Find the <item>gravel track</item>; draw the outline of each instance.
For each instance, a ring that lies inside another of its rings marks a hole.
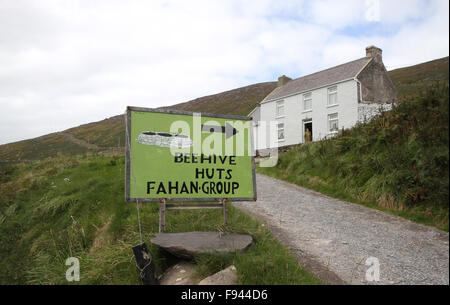
[[[258,202],[234,203],[236,207],[248,212],[267,223],[278,238],[295,252],[301,264],[306,265],[315,274],[329,283],[342,284],[449,284],[449,233],[424,226],[372,209],[328,197],[313,191],[309,190],[262,175],[257,174]],[[366,282],[366,273],[369,267],[364,264],[369,257],[377,258],[380,265],[380,282]]]

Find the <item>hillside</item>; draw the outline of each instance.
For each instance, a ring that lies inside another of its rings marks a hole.
[[[8,144],[0,145],[0,163],[24,160],[33,160],[56,156],[57,154],[70,155],[89,152],[99,152],[115,150],[121,150],[124,144],[124,122],[122,114],[101,121],[83,125],[69,129],[60,133],[55,133],[33,139]],[[268,82],[248,86],[178,104],[164,108],[200,112],[224,114],[246,115],[277,86],[277,82]],[[389,71],[390,75],[398,89],[400,98],[407,97],[421,91],[425,88],[438,81],[448,84],[449,76],[449,57],[405,68]]]
[[[262,173],[315,190],[332,197],[365,205],[448,231],[449,223],[449,86],[444,84],[434,87],[416,97],[402,100],[390,111],[381,114],[368,123],[358,125],[350,129],[341,131],[336,138],[295,147],[279,155],[277,167],[259,169]]]
[[[31,160],[36,160],[55,156],[59,153],[65,155],[75,155],[80,153],[114,151],[121,150],[125,142],[124,118],[122,114],[104,120],[83,125],[69,129],[59,133],[54,133],[33,139],[21,141],[3,145],[0,145],[0,163],[4,163]],[[276,82],[267,82],[248,86],[200,98],[184,103],[178,104],[164,108],[198,112],[224,114],[247,115],[255,106],[260,101],[272,91],[276,88]]]
[[[240,115],[245,116],[249,114],[261,100],[265,98],[268,94],[276,88],[278,82],[269,82],[265,83],[262,83],[236,89],[217,94],[199,98],[185,103],[178,104],[168,107],[163,108],[169,109],[186,110],[184,111],[224,114]]]
[[[449,57],[439,59],[409,67],[393,70],[389,72],[390,76],[397,88],[400,98],[407,97],[423,90],[436,82],[449,83]]]

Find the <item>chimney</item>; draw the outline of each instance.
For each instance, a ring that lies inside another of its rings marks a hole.
[[[379,48],[375,46],[370,46],[366,48],[366,57],[369,57],[374,58],[375,62],[380,63],[382,63],[382,49]]]
[[[279,77],[278,80],[278,87],[280,87],[286,84],[290,81],[292,80],[292,79],[284,75],[283,75]]]

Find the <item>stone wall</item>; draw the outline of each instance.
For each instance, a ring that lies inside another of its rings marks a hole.
[[[362,88],[362,103],[371,104],[381,104],[394,103],[397,99],[397,90],[395,86],[389,76],[382,62],[377,61],[373,60],[368,65],[360,74],[357,79],[361,82]]]

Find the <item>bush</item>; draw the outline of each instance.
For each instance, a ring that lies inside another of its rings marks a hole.
[[[11,180],[11,177],[15,171],[16,167],[10,164],[6,164],[2,165],[0,162],[0,183],[5,183]]]

